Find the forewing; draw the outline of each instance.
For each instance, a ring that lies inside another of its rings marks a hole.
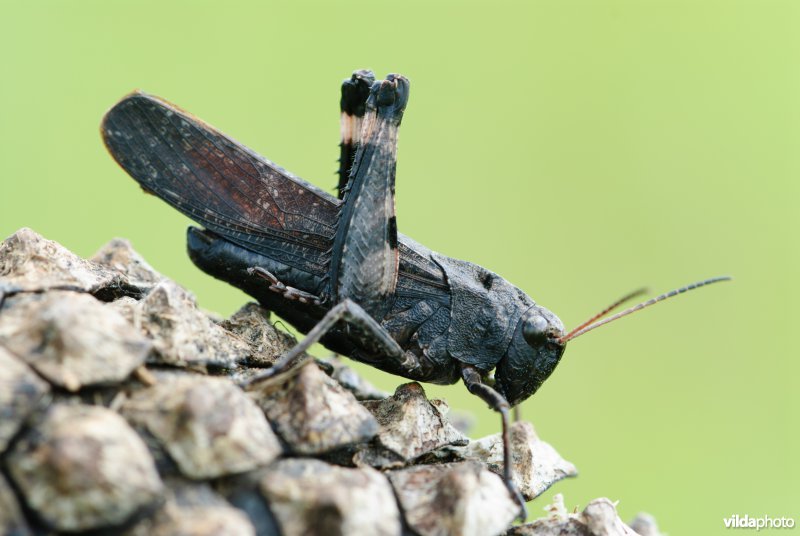
[[[105,143],[113,157],[144,189],[156,195],[209,230],[245,248],[283,262],[295,268],[321,276],[326,273],[339,205],[333,197],[288,172],[174,105],[153,96],[138,92],[125,97],[106,114],[101,129]]]

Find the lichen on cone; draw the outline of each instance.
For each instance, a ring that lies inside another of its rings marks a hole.
[[[448,422],[446,403],[428,399],[421,384],[403,382],[392,396],[378,391],[340,360],[314,360],[244,391],[236,382],[269,365],[296,342],[290,335],[276,328],[269,312],[252,302],[227,319],[215,318],[199,308],[193,294],[154,270],[124,239],[113,239],[87,261],[29,229],[22,229],[0,244],[0,533],[25,535],[56,531],[143,534],[349,534],[489,535],[506,533],[517,511],[499,475],[498,435],[471,441]],[[516,423],[513,430],[515,477],[528,500],[577,471],[537,437],[530,423]],[[610,512],[606,503],[591,503],[580,516],[558,522],[588,525]],[[514,529],[508,534],[555,534],[552,516]]]

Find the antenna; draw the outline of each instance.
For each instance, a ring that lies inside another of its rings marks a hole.
[[[573,329],[568,333],[560,338],[561,340],[566,341],[573,338],[573,334],[581,330],[592,323],[601,318],[624,303],[647,292],[647,287],[642,287],[622,297],[608,306],[604,309]]]
[[[604,310],[558,339],[559,344],[563,344],[580,336],[592,330],[662,301],[682,293],[714,283],[731,280],[732,278],[728,276],[719,276],[694,283],[675,289],[629,308],[604,319],[598,320],[599,319],[622,303],[644,292],[644,289],[640,289],[625,296]]]

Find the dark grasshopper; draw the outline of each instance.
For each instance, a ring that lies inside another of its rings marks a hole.
[[[524,503],[511,478],[508,410],[536,392],[558,364],[568,340],[598,325],[598,315],[568,334],[558,317],[499,276],[475,264],[440,255],[397,232],[394,203],[397,132],[408,100],[409,81],[396,74],[376,83],[371,71],[358,71],[342,85],[342,146],[338,199],[291,174],[189,114],[156,97],[137,92],[124,98],[107,113],[101,126],[105,142],[114,159],[142,186],[205,227],[188,229],[188,253],[195,264],[204,271],[245,291],[308,336],[252,382],[290,368],[314,342],[387,372],[418,381],[449,385],[462,379],[469,390],[502,414],[506,484],[524,512]],[[713,279],[672,292],[677,293],[718,279]],[[666,294],[636,307],[640,308],[665,298]]]

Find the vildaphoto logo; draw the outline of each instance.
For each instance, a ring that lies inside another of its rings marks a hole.
[[[779,529],[795,527],[795,520],[790,517],[777,517],[763,516],[757,517],[735,514],[723,520],[725,528],[739,528],[754,529],[758,531],[762,529],[772,528]]]

